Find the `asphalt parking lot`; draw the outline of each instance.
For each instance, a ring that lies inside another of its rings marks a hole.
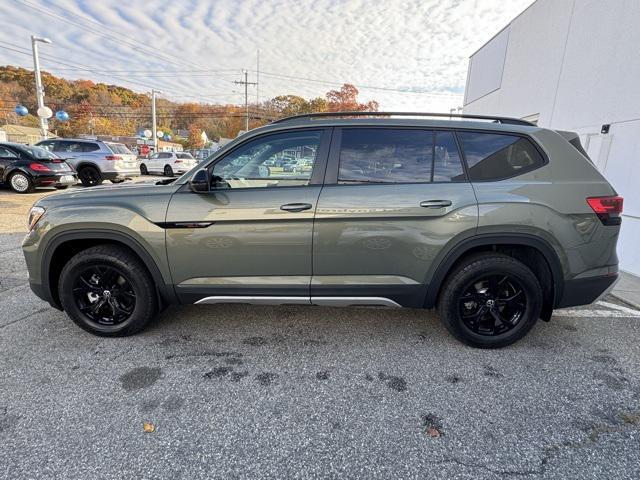
[[[85,479],[90,478],[449,478],[640,478],[640,313],[610,300],[587,308],[558,311],[550,323],[540,322],[522,342],[500,351],[480,351],[463,346],[448,335],[434,314],[417,310],[345,309],[312,307],[186,306],[169,308],[144,333],[125,339],[104,339],[90,335],[31,294],[20,247],[28,208],[43,192],[22,197],[2,189],[0,205],[0,477],[10,479],[35,478]]]

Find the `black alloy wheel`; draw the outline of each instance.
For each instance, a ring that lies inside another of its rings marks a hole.
[[[98,325],[112,326],[120,324],[128,320],[134,310],[136,303],[136,295],[130,282],[121,271],[109,265],[95,265],[86,268],[78,273],[76,279],[73,290],[73,296],[79,310],[92,322]]]
[[[169,177],[173,177],[174,175],[174,173],[172,168],[170,165],[166,165],[164,168],[164,175]]]
[[[522,318],[526,309],[527,300],[523,288],[517,279],[507,275],[491,275],[472,281],[464,290],[462,294],[458,299],[459,303],[459,313],[465,326],[476,334],[490,336],[503,334],[515,327]]]
[[[97,168],[88,166],[88,167],[82,167],[78,173],[79,178],[81,182],[84,186],[94,186],[102,184],[102,178],[100,173]]]
[[[447,276],[438,299],[438,310],[441,321],[450,333],[467,345],[480,348],[499,348],[511,345],[526,335],[538,320],[544,300],[540,281],[529,267],[519,260],[508,255],[496,252],[474,254],[462,259]]]
[[[91,247],[76,254],[65,264],[61,272],[58,287],[61,305],[73,321],[85,330],[99,336],[127,336],[142,330],[155,315],[160,307],[154,281],[146,266],[133,252],[122,246],[106,244]]]

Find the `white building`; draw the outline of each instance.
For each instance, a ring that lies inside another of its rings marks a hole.
[[[578,132],[586,151],[625,201],[623,224],[618,249],[621,270],[640,275],[640,110],[640,0],[538,0],[470,57],[464,103],[464,113],[493,114],[525,118],[545,127]]]

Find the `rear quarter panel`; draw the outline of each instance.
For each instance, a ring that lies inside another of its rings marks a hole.
[[[589,161],[559,135],[554,132],[540,129],[530,135],[549,157],[549,164],[514,178],[495,182],[474,182],[473,186],[478,200],[478,234],[495,233],[525,233],[543,238],[554,248],[562,265],[565,279],[595,273],[603,267],[617,264],[616,245],[619,227],[603,226],[586,201],[586,197],[611,195],[616,193],[606,180]]]

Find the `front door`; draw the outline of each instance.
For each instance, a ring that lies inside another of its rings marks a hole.
[[[15,162],[18,158],[17,154],[8,148],[0,145],[0,180],[5,180],[5,171],[9,164]]]
[[[467,181],[454,135],[452,131],[409,128],[335,128],[326,182],[318,202],[314,231],[313,276],[311,291],[312,303],[325,305],[362,304],[423,307],[428,283],[428,272],[434,260],[448,241],[473,235],[477,225],[477,204],[472,185]]]
[[[321,189],[330,138],[330,129],[302,129],[280,133],[266,134],[247,141],[209,165],[212,178],[212,190],[205,193],[195,193],[185,188],[173,196],[168,209],[166,220],[167,253],[174,283],[181,301],[207,303],[243,302],[256,303],[308,303],[312,263],[312,235],[314,214]]]

